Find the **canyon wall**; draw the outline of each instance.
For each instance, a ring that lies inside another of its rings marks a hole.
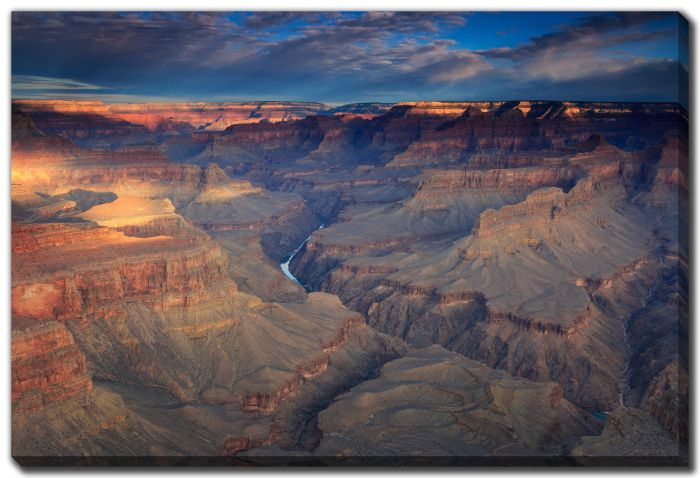
[[[330,108],[315,103],[133,104],[22,101],[13,103],[12,188],[12,388],[15,455],[70,454],[79,449],[98,455],[222,455],[235,461],[290,453],[316,460],[337,454],[408,453],[418,448],[453,454],[596,454],[608,444],[626,454],[631,437],[657,435],[664,446],[688,438],[688,154],[687,113],[677,105],[540,101],[359,104]],[[278,266],[310,235],[289,266],[303,286],[286,278]],[[587,410],[611,414],[605,428]],[[58,441],[69,429],[82,430]]]

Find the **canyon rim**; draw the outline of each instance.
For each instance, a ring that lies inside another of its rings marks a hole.
[[[663,12],[36,12],[12,13],[11,192],[11,411],[12,457],[23,466],[473,465],[478,466],[689,466],[689,189],[688,24],[680,14]]]

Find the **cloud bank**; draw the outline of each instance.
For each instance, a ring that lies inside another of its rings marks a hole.
[[[667,13],[616,13],[572,15],[569,19],[542,12],[545,27],[531,27],[515,13],[494,14],[449,12],[266,12],[244,13],[209,12],[139,13],[99,12],[14,12],[12,16],[13,97],[84,96],[116,97],[172,97],[208,100],[281,99],[333,102],[433,99],[508,99],[521,98],[621,100],[634,101],[683,101],[678,86],[687,74],[678,45],[683,34],[684,20],[679,15]],[[498,19],[498,29],[492,26],[494,17]]]

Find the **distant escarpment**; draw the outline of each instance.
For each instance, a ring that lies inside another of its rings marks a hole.
[[[287,102],[194,103],[166,103],[132,104],[120,103],[108,104],[97,101],[41,100],[18,100],[13,102],[13,107],[19,111],[30,116],[39,129],[48,134],[65,136],[83,145],[102,146],[112,146],[124,141],[132,143],[143,142],[155,136],[169,136],[196,131],[221,131],[234,124],[280,122],[298,119],[324,111],[326,107],[319,103]]]
[[[421,167],[433,164],[465,163],[469,168],[484,168],[488,164],[499,167],[518,167],[542,164],[549,157],[557,155],[557,151],[582,142],[594,134],[603,134],[615,145],[638,149],[657,143],[656,131],[679,129],[679,116],[684,113],[677,105],[667,104],[652,105],[550,102],[510,102],[467,105],[456,103],[448,109],[453,117],[439,127],[423,132],[419,140],[408,146],[404,152],[395,156],[389,166],[404,167]],[[409,114],[439,115],[446,105],[440,104],[428,107],[418,104],[409,108]],[[456,111],[453,107],[463,108],[461,114],[455,118]],[[610,115],[616,115],[616,122],[609,122]],[[655,119],[653,125],[646,122],[651,116]],[[545,154],[528,154],[533,151],[541,151]]]

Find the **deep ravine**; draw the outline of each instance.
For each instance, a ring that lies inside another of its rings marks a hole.
[[[293,275],[289,269],[290,262],[294,257],[304,246],[312,237],[314,231],[303,241],[299,245],[286,260],[285,262],[280,263],[280,267],[285,276],[303,287],[305,286]],[[317,230],[320,230],[324,228],[324,224],[321,224]]]

